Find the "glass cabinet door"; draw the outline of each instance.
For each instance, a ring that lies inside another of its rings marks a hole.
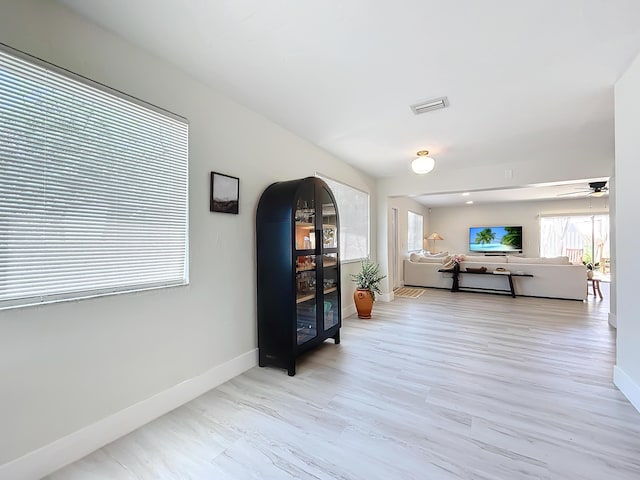
[[[337,253],[323,254],[323,291],[324,295],[323,316],[323,329],[327,330],[337,324],[339,319],[338,285],[339,277],[338,279]]]
[[[322,224],[322,242],[323,246],[322,265],[322,275],[324,299],[322,322],[324,330],[328,330],[338,323],[339,315],[339,292],[337,287],[339,283],[338,233],[336,208],[328,191],[322,187],[321,192]]]
[[[316,285],[317,281],[316,268],[316,255],[296,256],[296,299],[297,321],[296,329],[297,333],[297,344],[299,345],[317,336],[316,302],[317,304]]]
[[[297,322],[296,326],[297,336],[297,344],[301,345],[317,336],[317,316],[316,312],[317,294],[317,267],[315,251],[316,247],[316,218],[314,185],[311,184],[302,188],[296,202],[294,215],[295,225],[296,299]]]
[[[301,190],[300,196],[296,199],[295,220],[295,246],[296,250],[315,250],[316,246],[315,224],[316,220],[314,188],[312,184]]]

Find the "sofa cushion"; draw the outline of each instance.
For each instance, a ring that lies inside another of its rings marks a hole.
[[[430,251],[425,251],[424,254],[424,256],[434,258],[441,258],[445,257],[449,255],[448,251],[444,252],[434,253],[428,252]]]
[[[442,264],[444,259],[448,257],[423,257],[418,260],[418,262],[423,263],[431,263]]]
[[[508,256],[508,263],[515,264],[541,264],[564,265],[570,265],[569,257],[565,256],[556,257],[552,258],[531,258],[512,256]]]
[[[414,252],[410,254],[410,261],[418,263],[440,263],[442,259],[443,258],[437,257],[426,256],[421,253]]]

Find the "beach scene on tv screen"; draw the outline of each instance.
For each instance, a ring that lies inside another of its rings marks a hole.
[[[470,237],[469,248],[471,252],[497,252],[520,251],[522,248],[522,227],[470,227]]]

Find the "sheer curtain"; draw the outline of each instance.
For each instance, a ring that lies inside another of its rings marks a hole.
[[[566,248],[565,241],[570,220],[569,216],[560,216],[556,217],[542,217],[540,220],[540,257],[555,257],[563,255]]]
[[[610,258],[609,235],[609,215],[599,215],[594,217],[594,250],[595,248],[594,262],[600,262],[602,258]]]

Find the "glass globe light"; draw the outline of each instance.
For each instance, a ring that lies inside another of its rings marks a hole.
[[[417,153],[418,157],[414,159],[411,163],[411,168],[414,173],[421,175],[426,174],[430,172],[434,169],[435,165],[435,160],[428,156],[429,151],[423,150],[418,152]]]

